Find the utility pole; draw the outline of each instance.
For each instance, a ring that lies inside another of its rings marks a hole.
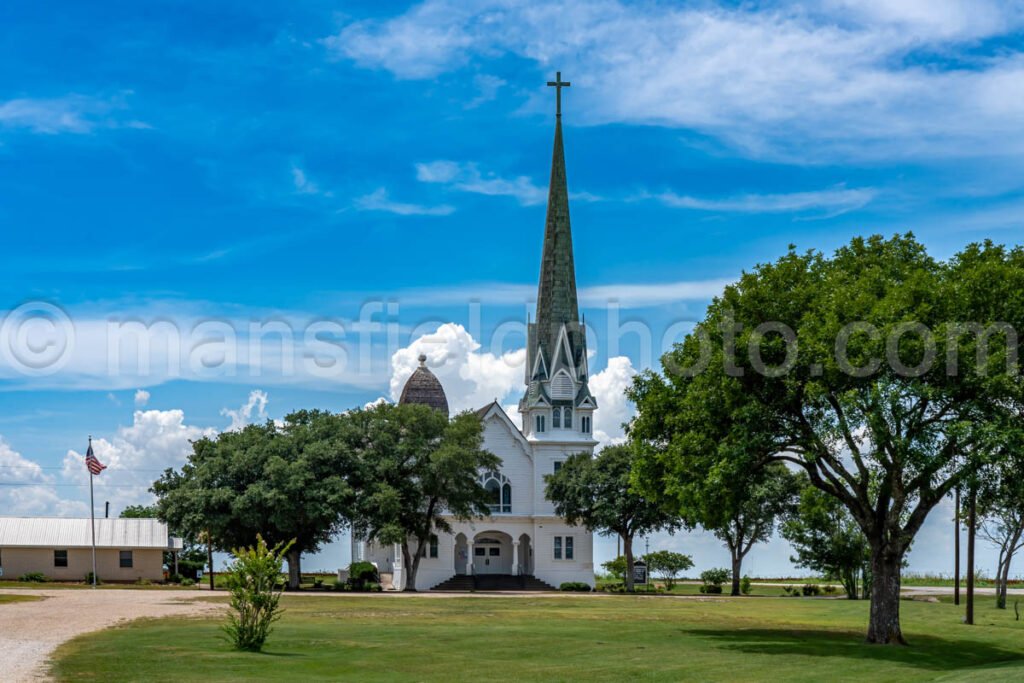
[[[954,547],[955,551],[954,570],[955,585],[954,596],[954,605],[960,605],[960,508],[961,504],[960,497],[960,488],[958,485],[955,490],[955,526]]]
[[[966,611],[965,624],[974,625],[974,600],[975,578],[975,546],[976,524],[976,487],[972,484],[970,492],[968,530],[967,561]]]

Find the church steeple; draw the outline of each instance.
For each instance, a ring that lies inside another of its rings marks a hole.
[[[526,381],[528,391],[519,405],[524,417],[524,430],[532,439],[556,435],[559,439],[590,440],[591,412],[597,406],[589,392],[585,333],[580,321],[577,296],[561,118],[561,88],[570,86],[557,73],[556,80],[547,84],[556,88],[556,117],[549,192],[538,291],[536,320],[528,326]]]

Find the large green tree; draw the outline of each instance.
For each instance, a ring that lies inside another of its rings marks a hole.
[[[861,578],[868,576],[869,546],[863,532],[848,511],[839,500],[812,486],[807,486],[801,493],[797,512],[784,522],[781,527],[782,536],[792,545],[797,554],[790,559],[796,566],[806,568],[841,582],[848,598],[854,600],[859,599]]]
[[[634,582],[634,563],[633,544],[634,538],[658,531],[678,529],[680,521],[678,515],[635,492],[631,486],[632,469],[635,458],[635,450],[630,443],[606,447],[593,457],[583,452],[567,458],[557,473],[546,475],[546,496],[554,505],[556,513],[572,524],[581,524],[590,530],[603,535],[617,534],[622,540],[626,564],[625,581],[627,590],[632,591]]]
[[[648,373],[638,379],[634,394],[641,416],[633,435],[646,441],[644,472],[669,490],[684,488],[691,479],[726,476],[749,477],[770,462],[784,462],[804,470],[811,484],[843,504],[864,533],[870,549],[872,582],[868,642],[904,643],[899,616],[900,569],[904,556],[931,509],[957,485],[983,466],[1019,412],[1021,384],[1014,357],[1015,337],[1007,328],[1021,329],[1024,317],[1024,251],[987,244],[972,246],[945,263],[932,258],[910,235],[854,240],[829,257],[817,252],[799,253],[794,249],[777,261],[754,268],[716,298],[692,334],[662,359],[664,375]]]
[[[406,573],[405,590],[414,591],[420,560],[432,534],[438,531],[451,532],[450,518],[464,519],[490,514],[490,495],[480,481],[481,472],[499,468],[501,460],[483,448],[482,424],[472,412],[461,413],[449,421],[442,413],[427,406],[381,404],[368,409],[352,411],[346,415],[345,443],[357,462],[351,484],[359,494],[351,515],[354,532],[383,544],[400,543]]]
[[[157,496],[159,517],[193,538],[210,538],[214,547],[223,551],[253,545],[260,534],[271,546],[295,540],[288,551],[289,587],[298,588],[301,579],[301,553],[315,552],[341,529],[350,513],[353,494],[349,483],[354,461],[343,437],[348,421],[347,416],[318,411],[300,411],[287,416],[281,426],[271,421],[196,441],[189,459],[180,471],[167,470],[151,489]]]

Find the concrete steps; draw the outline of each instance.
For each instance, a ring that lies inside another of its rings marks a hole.
[[[555,588],[533,576],[527,575],[518,576],[494,574],[485,574],[472,576],[456,575],[432,588],[433,591],[454,592],[487,591],[555,591]]]

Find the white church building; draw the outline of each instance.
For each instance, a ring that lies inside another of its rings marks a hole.
[[[490,515],[466,521],[451,520],[452,533],[439,533],[433,537],[418,569],[415,589],[474,589],[557,588],[562,582],[594,583],[593,534],[582,527],[570,525],[556,515],[552,504],[545,496],[545,476],[554,472],[572,453],[592,452],[597,443],[592,436],[593,414],[598,405],[589,390],[585,331],[579,320],[559,99],[535,320],[528,327],[525,393],[519,404],[523,428],[515,424],[496,401],[476,411],[483,424],[484,448],[502,459],[500,470],[480,472],[480,480],[491,496]],[[383,546],[354,537],[352,544],[352,559],[375,562],[385,584],[400,591],[406,583],[399,546]],[[425,403],[448,414],[448,403],[442,386],[421,355],[420,364],[406,384],[399,402]]]

